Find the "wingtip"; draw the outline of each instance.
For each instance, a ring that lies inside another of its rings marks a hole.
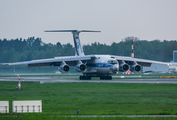
[[[48,30],[43,31],[46,32],[48,32]]]
[[[10,64],[4,63],[0,63],[0,66],[8,65]]]

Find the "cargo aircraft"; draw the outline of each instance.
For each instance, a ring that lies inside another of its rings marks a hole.
[[[135,58],[111,55],[85,55],[80,42],[79,34],[82,32],[100,32],[102,31],[82,30],[48,30],[44,32],[71,32],[73,35],[75,51],[75,56],[56,57],[47,59],[43,59],[27,61],[22,62],[8,63],[0,63],[0,65],[25,65],[25,63],[29,67],[49,66],[59,66],[58,70],[62,73],[66,73],[70,70],[70,66],[75,66],[75,70],[78,72],[82,72],[83,74],[84,75],[80,76],[80,80],[91,80],[92,77],[99,77],[101,81],[102,80],[109,80],[113,79],[111,75],[118,73],[118,71],[123,72],[129,70],[133,72],[140,72],[142,67],[143,66],[150,67],[152,63],[164,64],[168,64],[167,63],[149,60]]]

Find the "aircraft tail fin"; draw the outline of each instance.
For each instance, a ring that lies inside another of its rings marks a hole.
[[[98,31],[86,30],[47,30],[43,32],[72,32],[74,41],[75,53],[76,56],[84,56],[85,55],[81,46],[80,38],[79,37],[79,33],[82,32],[100,32],[102,31]]]

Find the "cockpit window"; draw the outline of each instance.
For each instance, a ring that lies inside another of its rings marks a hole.
[[[107,63],[112,64],[118,64],[117,60],[108,60]]]

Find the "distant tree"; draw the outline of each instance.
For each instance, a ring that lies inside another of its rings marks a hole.
[[[57,42],[57,46],[58,48],[62,48],[62,46],[60,42]]]
[[[34,37],[31,37],[27,39],[27,42],[29,46],[32,46],[34,41]]]
[[[139,38],[132,36],[130,36],[125,38],[122,40],[126,42],[127,41],[133,41],[131,40],[135,41],[139,41]]]
[[[34,39],[34,40],[32,44],[33,46],[37,47],[41,46],[42,43],[41,38],[38,38]]]
[[[177,41],[171,41],[170,40],[171,44],[167,45],[164,50],[164,54],[165,58],[164,56],[165,60],[166,61],[172,61],[173,59],[173,51],[176,50],[177,50]]]

